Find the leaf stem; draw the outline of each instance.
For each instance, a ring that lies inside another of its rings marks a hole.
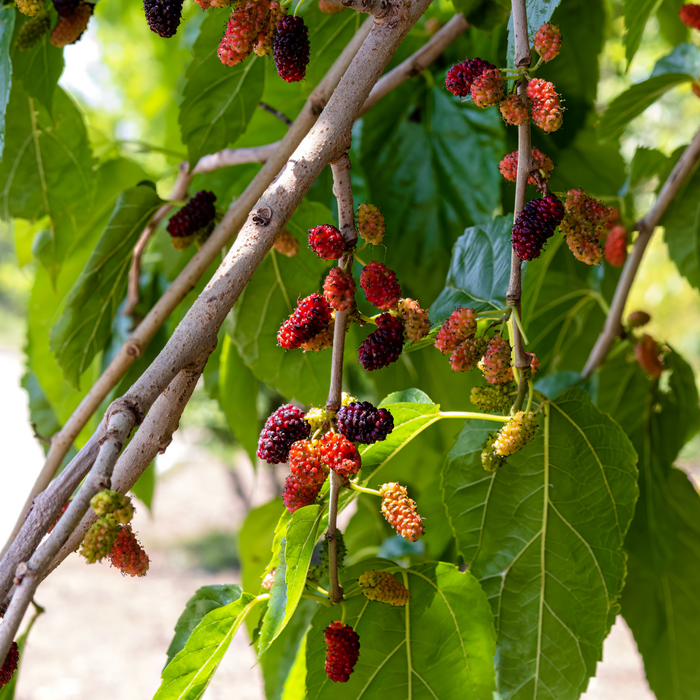
[[[311,593],[302,593],[302,598],[312,600],[325,606],[330,608],[331,604],[327,598]]]
[[[512,317],[514,318],[524,343],[527,345],[529,342],[522,326],[520,318],[520,311],[514,307]]]
[[[377,496],[382,497],[379,491],[360,486],[356,483],[350,480],[349,485],[351,489],[359,492]]]
[[[507,416],[501,416],[493,414],[487,414],[476,412],[464,412],[457,411],[453,412],[440,412],[439,414],[440,418],[448,418],[471,419],[489,420],[496,422],[507,422],[511,418]]]
[[[529,393],[527,405],[525,410],[527,414],[530,412],[534,394],[534,387],[532,379],[528,379],[528,387]]]

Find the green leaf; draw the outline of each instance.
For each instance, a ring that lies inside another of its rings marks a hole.
[[[475,578],[468,572],[460,573],[456,567],[445,562],[424,564],[404,570],[385,560],[370,560],[344,570],[343,583],[346,590],[356,593],[345,602],[345,622],[353,627],[360,637],[359,659],[347,683],[332,683],[324,672],[325,653],[324,628],[341,617],[337,609],[320,608],[313,619],[307,642],[307,697],[311,700],[344,700],[398,698],[411,698],[415,700],[491,700],[494,687],[493,655],[496,648],[492,614],[485,595]],[[361,573],[370,570],[391,570],[412,594],[406,607],[396,607],[379,602],[370,602],[358,592],[355,582]]]
[[[530,41],[530,45],[532,45],[532,38],[539,27],[550,20],[561,0],[526,0],[526,12],[528,24],[528,34]],[[514,41],[513,18],[511,14],[508,26],[508,44],[507,53],[509,65],[513,65],[514,57]]]
[[[661,0],[624,0],[624,16],[626,33],[624,39],[626,50],[626,56],[628,68],[631,63],[639,47],[645,27],[650,17],[658,10]]]
[[[677,45],[688,40],[690,29],[680,20],[679,13],[680,8],[684,4],[684,0],[662,0],[661,4],[657,12],[657,18],[659,22],[661,35],[672,45]]]
[[[155,466],[155,462],[151,462],[138,479],[134,485],[130,490],[133,495],[137,497],[151,512],[152,508],[152,503],[155,491],[156,479]]]
[[[571,390],[554,403],[546,404],[535,439],[511,457],[497,473],[486,473],[480,463],[481,446],[494,425],[476,421],[468,421],[446,461],[443,473],[443,494],[459,549],[475,576],[480,580],[494,610],[499,648],[497,664],[500,697],[521,699],[544,696],[565,700],[574,700],[584,690],[602,654],[602,644],[614,620],[625,575],[625,558],[621,547],[633,514],[638,493],[635,449],[618,424],[600,412],[582,390]]]
[[[454,0],[453,3],[457,11],[463,14],[471,26],[488,31],[507,22],[510,14],[510,3],[503,0]]]
[[[432,404],[434,403],[426,393],[416,388],[412,388],[406,390],[394,392],[385,397],[380,403],[378,407],[383,407],[391,404],[404,403]]]
[[[191,634],[184,647],[163,670],[161,686],[154,696],[154,700],[194,700],[201,698],[232,639],[247,615],[260,600],[247,593],[241,593],[240,597],[232,603],[214,609],[207,613]]]
[[[125,191],[118,199],[113,212],[91,256],[68,296],[63,314],[51,331],[51,348],[68,381],[78,388],[81,375],[89,366],[96,354],[103,349],[108,341],[114,316],[126,292],[133,247],[147,223],[162,203],[154,188],[149,185],[141,185]]]
[[[431,307],[430,312],[431,320],[435,323],[444,321],[455,308],[468,306],[481,311],[503,309],[506,305],[505,293],[507,289],[510,271],[512,217],[498,216],[490,222],[468,228],[458,240],[454,248],[445,287]]]
[[[612,101],[602,116],[599,125],[599,133],[601,138],[605,140],[615,139],[622,135],[627,126],[633,119],[641,114],[668,91],[680,84],[693,81],[694,77],[685,73],[667,73],[649,79],[634,85]]]
[[[314,353],[301,350],[287,351],[277,345],[277,331],[296,306],[297,299],[318,291],[328,266],[304,245],[296,257],[288,258],[272,251],[259,266],[234,308],[235,323],[231,336],[236,345],[241,358],[259,380],[289,399],[294,398],[305,404],[319,404],[326,399],[330,374],[331,350]],[[319,224],[332,222],[332,218],[328,209],[322,205],[305,201],[296,211],[288,226],[295,235],[307,237],[307,229]]]
[[[223,341],[221,355],[219,375],[219,387],[217,396],[219,404],[226,417],[229,427],[238,441],[245,448],[254,466],[256,461],[257,440],[260,430],[257,414],[257,399],[259,383],[248,367],[244,363],[235,344],[231,341],[231,337],[226,333]]]
[[[239,585],[211,585],[200,587],[187,603],[175,626],[175,634],[167,651],[167,665],[184,648],[192,633],[206,615],[213,610],[230,604],[240,599],[243,592]]]
[[[187,71],[179,119],[183,143],[187,146],[190,165],[192,169],[202,156],[213,153],[233,144],[245,130],[262,97],[265,80],[263,60],[254,55],[233,67],[224,66],[218,57],[217,50],[230,12],[228,8],[211,8],[201,25],[199,35],[193,46],[193,59]]]
[[[10,97],[10,91],[12,79],[12,66],[10,58],[10,49],[13,33],[15,18],[17,14],[12,7],[5,6],[0,9],[0,161],[2,157],[5,139],[5,118],[7,107]]]
[[[655,65],[650,77],[652,78],[661,75],[676,73],[685,73],[697,79],[700,69],[700,49],[693,44],[687,43],[682,43],[674,48],[670,54],[658,60]]]
[[[659,150],[642,147],[638,147],[636,150],[630,166],[630,185],[632,189],[651,179],[660,173],[668,161],[668,157]]]

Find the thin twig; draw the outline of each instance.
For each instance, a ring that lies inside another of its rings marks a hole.
[[[604,327],[591,352],[582,373],[587,378],[604,360],[613,342],[622,332],[622,317],[629,294],[647,247],[656,228],[668,207],[700,160],[700,131],[698,131],[691,142],[687,147],[663,186],[650,210],[636,225],[639,234],[620,276]]]
[[[260,108],[268,112],[279,119],[289,127],[294,123],[284,114],[270,105],[266,103],[261,101],[258,105]]]

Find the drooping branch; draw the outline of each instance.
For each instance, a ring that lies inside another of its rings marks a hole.
[[[647,247],[657,226],[673,199],[677,194],[700,160],[700,132],[699,130],[684,152],[666,181],[654,203],[646,215],[636,223],[635,228],[639,233],[632,250],[626,261],[616,289],[604,327],[591,352],[582,373],[584,377],[589,376],[604,360],[613,342],[623,332],[622,317],[630,291]]]

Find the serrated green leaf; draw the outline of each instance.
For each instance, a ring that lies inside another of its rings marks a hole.
[[[233,602],[208,612],[192,633],[184,647],[163,670],[161,686],[154,696],[154,700],[196,700],[201,698],[235,634],[252,608],[260,601],[248,593],[241,593],[240,597]]]
[[[602,116],[598,127],[601,139],[606,140],[615,139],[622,135],[627,126],[633,119],[641,114],[669,90],[683,83],[692,82],[695,78],[687,73],[666,73],[635,84],[612,101]]]
[[[534,34],[541,25],[549,21],[561,0],[526,0],[526,12],[528,24],[528,33],[531,45]],[[511,14],[508,26],[508,44],[507,53],[509,65],[513,65],[514,57],[514,42],[513,19]]]
[[[481,446],[494,425],[476,421],[467,423],[445,462],[443,474],[444,498],[460,551],[483,586],[495,613],[499,650],[497,666],[501,698],[530,699],[535,696],[575,700],[585,688],[602,654],[602,644],[613,622],[625,576],[625,558],[621,547],[633,514],[637,495],[636,454],[627,436],[614,421],[601,413],[582,390],[571,390],[548,407],[549,417],[539,414],[540,427],[534,440],[514,456],[496,473],[484,472],[480,458]]]
[[[475,578],[468,572],[460,573],[455,566],[444,562],[423,564],[404,570],[385,560],[371,560],[345,569],[342,583],[348,591],[355,587],[357,578],[366,570],[391,570],[411,592],[411,598],[404,608],[371,601],[357,594],[345,601],[345,623],[351,625],[361,638],[359,659],[347,683],[332,683],[324,672],[325,650],[323,629],[340,616],[338,609],[320,608],[313,619],[307,642],[307,700],[344,700],[398,698],[411,698],[415,700],[446,700],[450,699],[491,700],[494,687],[493,657],[495,644],[492,614],[485,596]]]
[[[626,33],[624,38],[626,53],[627,65],[630,65],[640,45],[643,33],[648,21],[653,14],[658,10],[661,0],[624,0],[624,16]]]
[[[234,143],[245,130],[262,97],[265,82],[263,60],[254,55],[233,67],[225,66],[218,57],[217,51],[230,12],[229,8],[211,8],[201,25],[199,35],[194,44],[192,62],[187,71],[179,119],[183,143],[187,146],[189,162],[192,169],[203,155],[214,153]]]
[[[62,316],[51,331],[50,345],[65,376],[75,387],[79,386],[81,375],[90,365],[95,355],[104,348],[109,338],[113,319],[126,292],[133,248],[145,226],[162,202],[151,185],[141,185],[125,191],[118,199],[111,217],[85,267],[68,295]]]
[[[458,240],[454,248],[445,287],[429,310],[432,323],[442,322],[458,307],[470,307],[482,311],[503,309],[506,305],[505,293],[507,289],[510,270],[512,217],[498,216],[490,222],[468,228]]]
[[[10,98],[10,93],[12,78],[12,66],[10,58],[10,48],[12,39],[16,13],[12,7],[5,6],[0,9],[0,161],[2,158],[5,139],[5,118],[7,106]]]

